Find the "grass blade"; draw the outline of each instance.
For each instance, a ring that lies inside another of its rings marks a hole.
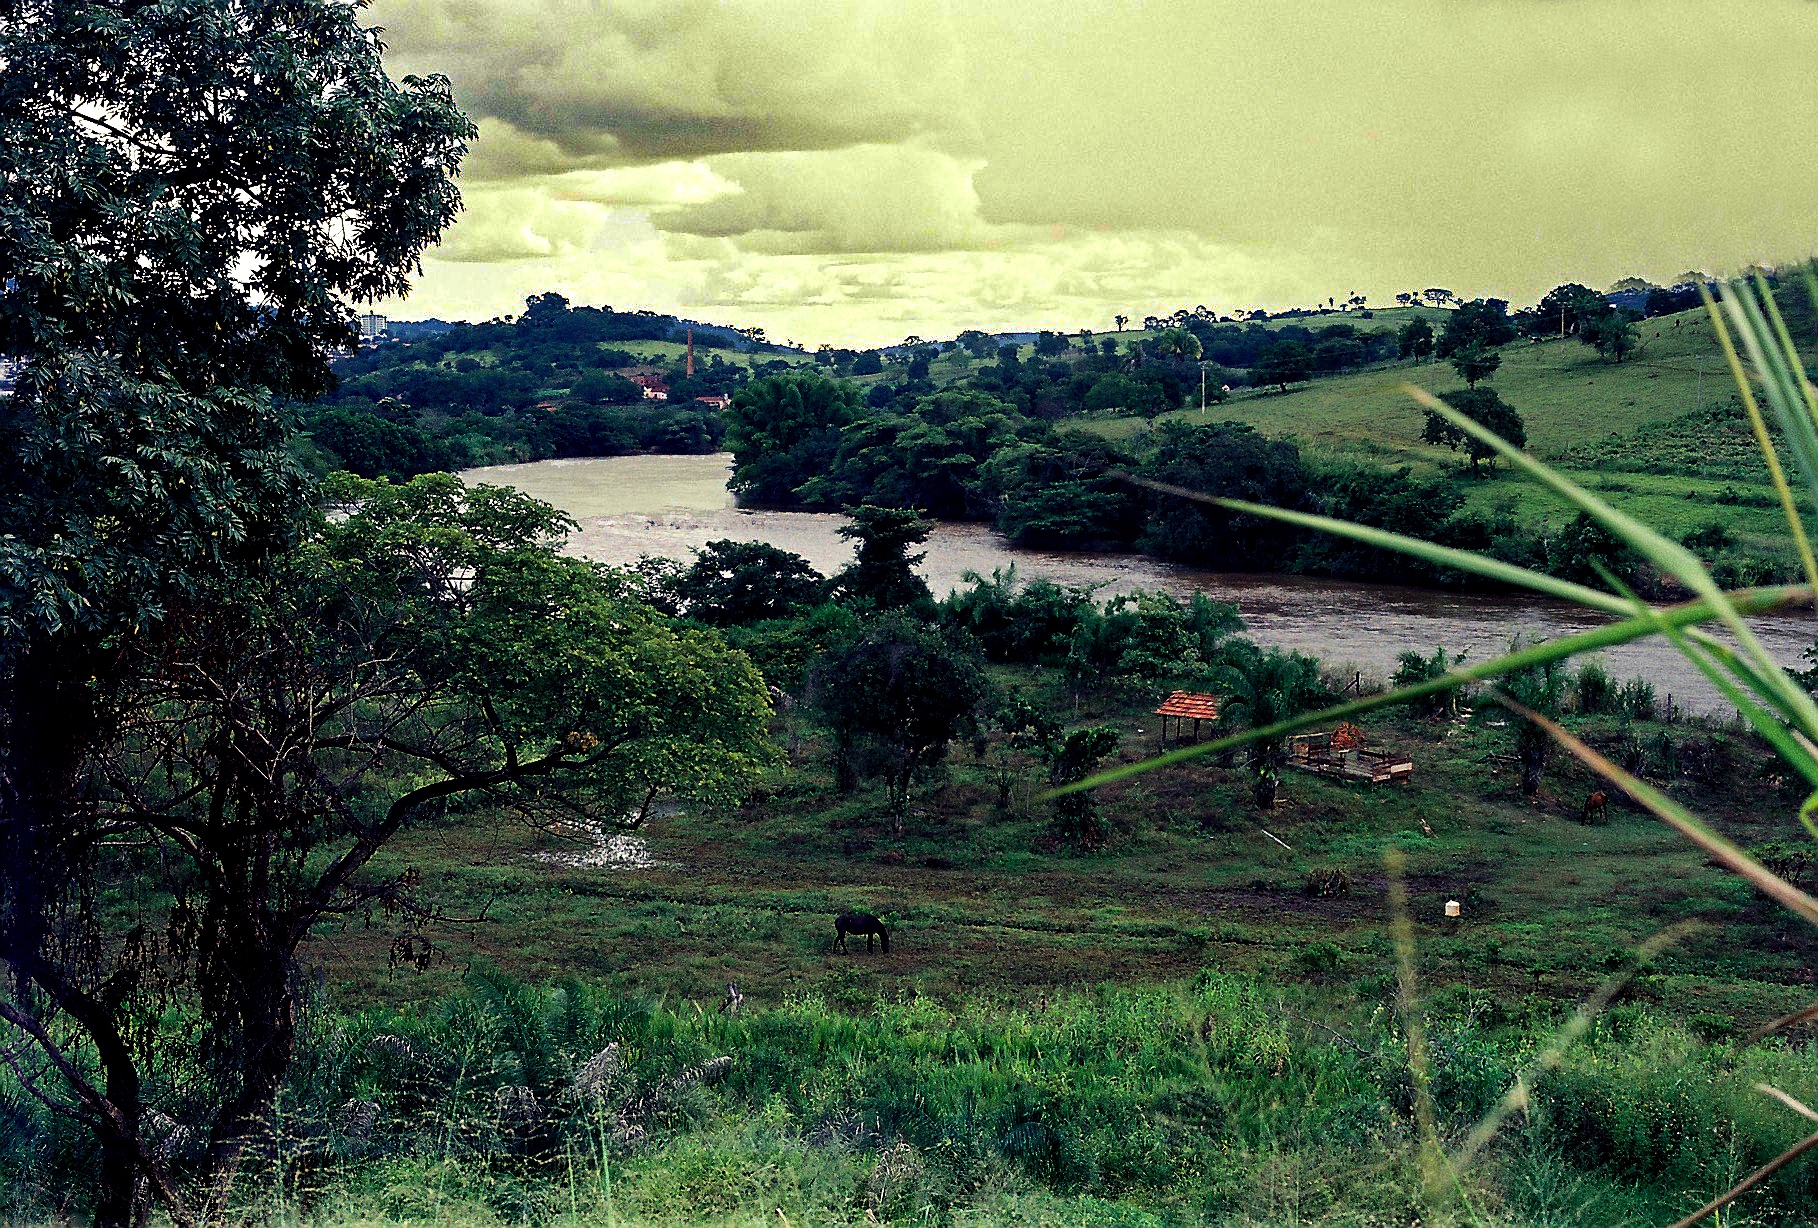
[[[1611,594],[1468,551],[1442,546],[1385,530],[1319,515],[1207,494],[1130,475],[1124,476],[1135,485],[1238,512],[1267,518],[1352,539],[1368,545],[1416,557],[1433,564],[1475,574],[1618,615],[1630,614],[1630,604]]]
[[[1689,1228],[1710,1216],[1763,1182],[1786,1165],[1818,1146],[1818,1134],[1814,1134],[1791,1147],[1724,1193],[1688,1216],[1675,1223],[1671,1228]]]
[[[1553,721],[1499,692],[1496,698],[1504,707],[1544,729],[1554,740],[1599,775],[1610,781],[1649,811],[1697,845],[1712,858],[1818,928],[1818,900],[1768,871],[1739,847],[1711,829],[1674,800],[1618,766]]]
[[[1424,390],[1403,385],[1416,401],[1483,443],[1586,514],[1696,594],[1712,602],[1720,618],[1758,667],[1776,708],[1810,737],[1818,737],[1818,709],[1811,697],[1789,679],[1730,603],[1703,565],[1689,550],[1608,504],[1539,461],[1531,457]]]
[[[1818,587],[1818,563],[1806,534],[1791,488],[1772,442],[1751,384],[1740,360],[1721,311],[1706,289],[1701,286],[1700,292],[1713,324],[1713,330],[1736,382],[1759,447],[1763,454],[1785,518],[1791,532],[1809,582]]]

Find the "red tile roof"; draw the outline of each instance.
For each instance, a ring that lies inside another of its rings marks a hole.
[[[1214,695],[1174,691],[1155,712],[1159,715],[1195,719],[1213,720],[1217,718],[1219,699]]]

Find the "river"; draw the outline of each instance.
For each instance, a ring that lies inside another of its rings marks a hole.
[[[1197,591],[1237,606],[1254,640],[1316,654],[1334,665],[1386,678],[1404,650],[1444,648],[1478,662],[1502,652],[1517,633],[1551,638],[1589,629],[1607,620],[1568,604],[1522,594],[1464,593],[1304,576],[1202,572],[1173,566],[1140,555],[1042,551],[1013,548],[986,525],[942,522],[933,531],[918,569],[939,596],[962,582],[962,576],[1014,565],[1020,578],[1100,586],[1105,595],[1146,587],[1183,596]],[[851,546],[835,533],[845,518],[834,514],[757,511],[737,508],[725,486],[731,459],[725,456],[642,456],[550,461],[470,470],[461,475],[469,481],[511,485],[562,508],[581,524],[569,547],[579,555],[612,564],[628,564],[646,554],[687,560],[694,549],[716,539],[760,540],[801,555],[827,575],[851,561]],[[1660,698],[1692,711],[1728,711],[1720,695],[1666,641],[1652,639],[1607,650],[1604,663],[1619,679],[1641,674],[1653,683]],[[1785,664],[1798,666],[1815,633],[1811,614],[1758,618],[1753,627],[1769,650]]]

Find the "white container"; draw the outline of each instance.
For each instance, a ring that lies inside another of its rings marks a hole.
[[[1461,917],[1462,909],[1461,903],[1457,900],[1447,900],[1444,906],[1444,915],[1448,918],[1457,918]]]

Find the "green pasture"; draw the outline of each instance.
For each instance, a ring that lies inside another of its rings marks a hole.
[[[1503,364],[1488,384],[1523,416],[1531,449],[1543,459],[1715,406],[1730,404],[1735,389],[1703,313],[1690,312],[1640,323],[1642,343],[1633,357],[1613,365],[1574,340],[1520,341],[1503,349]],[[1314,451],[1363,453],[1379,460],[1398,456],[1415,463],[1447,455],[1419,443],[1424,415],[1402,390],[1409,383],[1436,393],[1463,386],[1449,363],[1405,362],[1315,379],[1283,392],[1247,389],[1209,410],[1210,416],[1246,422],[1270,434],[1292,436]],[[1143,427],[1142,419],[1104,419],[1088,425],[1110,437],[1126,437]],[[1746,439],[1747,423],[1738,410],[1734,427]],[[1177,415],[1197,420],[1195,407]]]
[[[1369,734],[1415,758],[1415,777],[1407,786],[1363,788],[1290,772],[1277,810],[1255,811],[1244,771],[1205,759],[1104,788],[1101,806],[1118,834],[1108,851],[1083,856],[1052,847],[1037,774],[1026,764],[1010,770],[1008,808],[997,807],[1000,765],[957,748],[943,783],[916,796],[904,836],[893,837],[878,794],[833,795],[817,742],[798,744],[799,765],[760,802],[736,813],[666,816],[647,829],[649,868],[572,868],[542,858],[587,848],[491,815],[454,815],[397,847],[391,865],[419,869],[452,914],[477,920],[440,931],[438,953],[427,972],[390,968],[390,932],[355,922],[318,938],[319,953],[343,980],[339,1000],[404,1002],[449,990],[475,958],[534,981],[573,975],[626,992],[715,1005],[731,980],[756,1004],[812,993],[852,1010],[906,992],[954,1002],[983,991],[1028,1002],[1080,984],[1148,984],[1218,968],[1384,997],[1394,982],[1383,853],[1405,850],[1424,977],[1433,988],[1467,988],[1508,1004],[1570,1001],[1592,989],[1631,948],[1665,926],[1694,917],[1722,927],[1682,944],[1636,984],[1632,996],[1682,1018],[1715,1013],[1744,1029],[1810,1000],[1815,969],[1784,916],[1646,815],[1614,808],[1609,823],[1586,827],[1576,821],[1591,778],[1557,757],[1537,804],[1519,797],[1503,719],[1487,708],[1455,723],[1384,717]],[[1671,786],[1746,845],[1787,836],[1793,797],[1759,770],[1760,748],[1734,730],[1592,719],[1585,730],[1594,741],[1632,743],[1700,765],[1708,784],[1680,771]],[[834,913],[875,911],[895,926],[891,954],[830,953]],[[1154,751],[1157,727],[1144,704],[1100,715],[1120,727],[1126,761]],[[1353,884],[1342,896],[1306,895],[1309,871],[1341,868]],[[1463,920],[1444,919],[1445,900],[1463,901]]]

